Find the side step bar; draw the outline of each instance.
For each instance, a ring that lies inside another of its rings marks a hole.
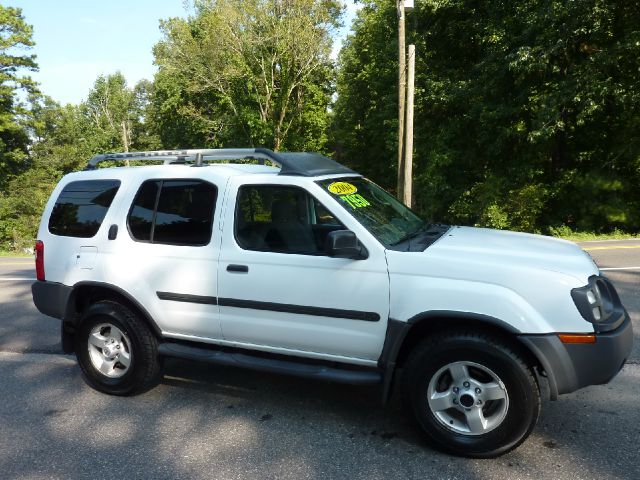
[[[321,365],[304,363],[279,359],[254,356],[243,353],[216,350],[175,343],[161,343],[159,347],[159,353],[163,356],[206,362],[221,365],[238,367],[279,374],[357,385],[369,385],[381,383],[381,373],[373,370],[350,370]]]

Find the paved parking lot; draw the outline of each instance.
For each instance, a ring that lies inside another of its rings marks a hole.
[[[31,259],[0,257],[0,479],[78,478],[306,478],[315,479],[338,478],[372,479],[417,478],[484,479],[640,479],[640,457],[637,439],[640,435],[640,414],[637,409],[640,392],[640,241],[586,243],[582,244],[614,282],[632,316],[637,339],[629,364],[610,385],[589,388],[544,404],[540,422],[531,437],[516,451],[494,460],[470,460],[451,457],[427,448],[418,432],[404,415],[397,397],[386,407],[379,406],[377,389],[314,382],[242,370],[168,360],[165,379],[158,388],[134,398],[111,397],[94,392],[83,383],[73,357],[59,354],[59,321],[39,314],[31,303],[30,286],[34,274]]]

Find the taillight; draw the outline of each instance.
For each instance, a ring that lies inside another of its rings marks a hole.
[[[41,240],[37,240],[35,246],[35,253],[36,257],[35,259],[37,280],[41,281],[45,280],[44,253],[44,244]]]

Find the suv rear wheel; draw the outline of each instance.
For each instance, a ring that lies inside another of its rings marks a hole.
[[[531,370],[517,351],[500,338],[478,332],[457,331],[444,333],[432,336],[416,347],[408,359],[403,380],[403,397],[431,444],[440,449],[453,454],[478,458],[493,457],[512,450],[525,440],[535,426],[540,408],[540,395],[537,382]]]
[[[100,301],[90,306],[84,314],[78,331],[75,336],[75,349],[77,358],[85,379],[90,386],[105,393],[117,395],[131,395],[144,392],[157,384],[161,376],[161,364],[158,354],[158,342],[145,323],[130,309],[114,301]]]

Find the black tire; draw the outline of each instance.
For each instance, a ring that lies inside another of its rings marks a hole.
[[[426,436],[427,441],[437,449],[456,455],[474,458],[491,458],[511,451],[523,442],[535,427],[540,409],[540,392],[536,378],[518,350],[499,337],[475,331],[450,331],[431,336],[417,346],[411,353],[407,361],[402,384],[403,398]],[[471,376],[487,375],[492,385],[498,385],[501,390],[494,389],[498,395],[504,395],[503,399],[482,401],[480,395],[473,395],[483,390],[474,388],[472,379],[471,390],[464,390],[453,377],[454,369],[462,364]],[[473,409],[488,409],[479,416],[483,419],[494,418],[491,430],[476,429],[474,434],[467,416]],[[451,407],[434,411],[429,399],[441,395],[449,395],[447,402],[456,403]],[[461,432],[467,421],[469,432]],[[499,380],[502,384],[491,379],[491,373]],[[436,390],[429,388],[433,379]],[[467,409],[461,405],[468,402]]]
[[[133,395],[142,393],[157,385],[161,377],[161,363],[158,353],[158,341],[144,322],[139,316],[128,308],[114,301],[100,301],[90,306],[84,313],[79,327],[75,335],[75,348],[76,356],[85,380],[90,386],[99,391],[114,395]],[[122,334],[123,341],[117,347],[127,351],[129,360],[127,368],[118,362],[116,353],[115,360],[117,367],[112,368],[111,373],[117,377],[111,377],[99,370],[96,366],[96,361],[92,360],[92,349],[94,360],[100,353],[101,349],[94,347],[88,343],[93,331],[100,330],[101,326],[107,336],[112,329]],[[108,324],[112,327],[103,327]]]

